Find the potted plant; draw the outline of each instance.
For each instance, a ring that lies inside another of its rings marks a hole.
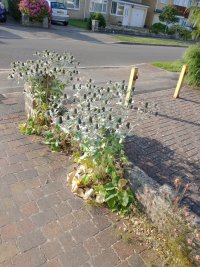
[[[25,26],[32,26],[48,28],[50,24],[50,22],[49,24],[51,14],[51,10],[46,0],[21,0],[19,4],[19,9],[22,15],[22,24]]]

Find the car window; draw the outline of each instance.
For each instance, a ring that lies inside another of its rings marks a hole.
[[[51,2],[51,8],[60,9],[66,9],[65,5],[62,3],[55,2]]]

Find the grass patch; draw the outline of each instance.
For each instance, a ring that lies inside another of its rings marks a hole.
[[[80,28],[87,29],[87,22],[83,20],[77,19],[70,19],[69,21],[69,25]]]
[[[146,38],[132,37],[116,36],[115,39],[117,39],[117,40],[122,42],[139,43],[148,44],[165,45],[174,45],[181,46],[185,45],[183,46],[187,46],[189,45],[183,42],[180,42],[176,41],[166,40],[150,38]]]
[[[152,62],[151,64],[156,67],[169,71],[174,72],[180,72],[182,68],[183,64],[184,63],[180,60],[176,60],[178,61],[170,62]]]

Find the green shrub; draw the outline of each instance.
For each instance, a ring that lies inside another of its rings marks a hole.
[[[164,7],[160,15],[159,16],[159,20],[162,22],[166,23],[165,32],[167,32],[167,26],[171,24],[175,24],[175,23],[179,22],[179,18],[177,17],[180,13],[178,9],[177,10],[176,6],[170,5],[168,5]]]
[[[198,43],[198,44],[190,46],[186,51],[183,58],[185,63],[188,65],[188,73],[187,78],[188,84],[196,87],[200,87],[200,43]]]
[[[182,26],[178,25],[174,25],[168,29],[167,33],[171,35],[175,34],[177,33],[179,38],[185,40],[191,40],[192,38],[191,32],[189,30]]]
[[[101,13],[92,13],[89,18],[87,22],[87,27],[90,31],[92,28],[92,20],[98,20],[99,22],[99,27],[105,28],[106,26],[106,21],[104,17]]]
[[[189,21],[191,25],[193,25],[194,28],[192,32],[192,37],[197,40],[200,39],[200,6],[193,6],[189,8],[190,14]]]
[[[177,30],[177,25],[174,25],[170,27],[167,31],[167,32],[169,35],[173,35],[176,34]]]
[[[11,16],[16,20],[20,20],[21,18],[21,12],[20,12],[18,7],[20,0],[8,0],[8,10]]]
[[[184,40],[191,40],[192,39],[192,35],[190,31],[187,29],[183,27],[181,27],[178,32],[179,32],[179,37]]]
[[[161,23],[155,23],[151,26],[150,31],[150,32],[158,34],[159,33],[164,33],[166,28],[166,25],[165,25]]]

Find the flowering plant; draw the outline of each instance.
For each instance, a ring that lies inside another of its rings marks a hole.
[[[51,11],[49,6],[46,0],[21,0],[19,4],[19,9],[21,13],[26,15],[31,19],[39,21],[43,19],[45,16],[50,17],[51,15]]]
[[[31,94],[35,100],[37,105],[37,109],[41,108],[44,104],[48,104],[50,95],[56,99],[63,95],[64,88],[70,84],[74,77],[78,72],[76,66],[78,63],[70,53],[65,52],[60,55],[53,51],[51,52],[46,50],[42,52],[37,52],[34,54],[37,58],[34,60],[29,60],[25,62],[19,62],[19,61],[11,63],[12,71],[8,77],[11,79],[16,78],[23,81],[27,84],[31,86],[27,89]]]

